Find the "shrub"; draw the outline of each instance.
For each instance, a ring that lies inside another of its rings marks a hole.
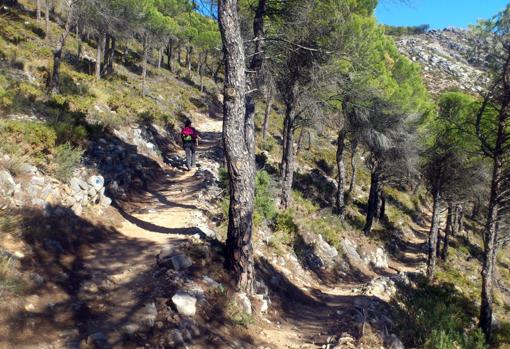
[[[269,221],[273,220],[276,214],[276,206],[273,199],[272,195],[270,192],[270,178],[269,174],[265,171],[258,171],[256,175],[255,202],[255,214],[261,218]],[[261,222],[256,222],[256,226],[260,225],[259,224]]]
[[[227,303],[226,310],[226,314],[228,318],[236,324],[241,326],[246,327],[254,322],[254,320],[253,316],[244,312],[241,308],[236,302],[235,300],[231,300],[231,301]]]
[[[282,247],[282,245],[291,246],[294,244],[295,239],[298,228],[297,224],[295,223],[293,215],[291,211],[287,210],[276,215],[274,232],[269,242],[270,246],[278,249]]]
[[[79,164],[83,155],[83,150],[79,148],[73,148],[70,144],[66,143],[61,145],[56,148],[54,161],[53,172],[56,178],[64,182],[68,182],[72,177],[73,173],[75,169]]]

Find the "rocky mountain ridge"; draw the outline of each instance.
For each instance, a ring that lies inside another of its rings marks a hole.
[[[407,35],[395,38],[395,42],[400,52],[413,61],[421,65],[423,69],[423,76],[431,94],[437,95],[446,90],[456,89],[477,95],[488,81],[487,71],[479,54],[475,48],[476,41],[469,30],[454,28],[447,28],[440,30],[431,30],[425,33],[417,35]]]

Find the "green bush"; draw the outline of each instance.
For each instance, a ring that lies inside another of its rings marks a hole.
[[[255,202],[255,225],[258,226],[260,225],[262,218],[268,221],[272,221],[276,215],[276,206],[270,191],[270,178],[269,174],[265,171],[258,171],[256,175]]]
[[[283,252],[284,246],[291,246],[295,245],[298,227],[294,220],[293,213],[289,211],[284,211],[276,215],[274,232],[269,241],[268,244],[275,249],[277,253]]]
[[[82,158],[83,154],[83,150],[78,148],[73,148],[70,144],[66,143],[57,147],[56,149],[54,161],[53,172],[55,177],[61,181],[68,182],[72,177],[74,171],[79,164]]]

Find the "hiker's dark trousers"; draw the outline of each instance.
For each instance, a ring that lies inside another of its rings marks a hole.
[[[185,142],[184,147],[186,155],[186,165],[188,169],[195,167],[195,160],[196,146],[194,142]]]

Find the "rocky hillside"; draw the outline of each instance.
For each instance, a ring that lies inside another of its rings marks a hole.
[[[468,30],[453,28],[448,28],[441,30],[432,30],[423,34],[397,37],[395,41],[400,51],[412,60],[423,66],[423,75],[429,89],[435,95],[447,89],[458,89],[473,93],[477,93],[487,80],[486,75],[486,71],[476,53],[474,46],[474,40]]]

